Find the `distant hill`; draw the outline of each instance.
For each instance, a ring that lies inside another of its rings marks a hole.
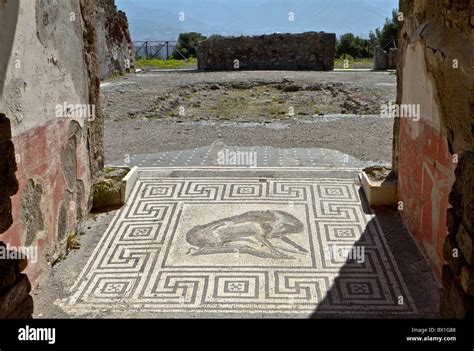
[[[383,25],[385,18],[390,17],[392,9],[398,7],[398,0],[116,0],[118,8],[126,12],[129,19],[133,40],[175,40],[181,32],[196,31],[208,36],[213,34],[230,35],[245,35],[268,34],[277,32],[288,33],[315,31],[333,32],[339,35],[348,32],[367,37],[370,30]],[[295,22],[288,21],[288,12],[293,12],[295,16]],[[186,17],[184,22],[179,21],[179,12],[184,12]]]

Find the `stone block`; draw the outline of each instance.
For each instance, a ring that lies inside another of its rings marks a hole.
[[[440,309],[441,317],[453,319],[463,319],[473,315],[473,299],[466,294],[465,293],[460,285],[454,280],[454,275],[446,264],[443,268],[443,292],[440,303]]]
[[[11,213],[11,200],[8,196],[8,198],[0,198],[0,233],[2,233],[9,229],[10,227],[13,223],[13,221]]]
[[[13,287],[6,292],[0,296],[0,319],[5,319],[14,312],[23,301],[27,298],[29,293],[31,289],[31,286],[26,275],[21,274]]]
[[[389,66],[389,60],[387,52],[383,50],[380,46],[377,46],[374,51],[374,70],[387,70]]]
[[[0,294],[6,292],[9,288],[15,284],[17,277],[19,273],[16,261],[0,258],[0,278],[1,276],[0,283]]]
[[[471,296],[474,297],[474,270],[471,266],[466,265],[462,267],[461,271],[460,282],[463,289],[465,293]]]
[[[455,238],[454,235],[448,235],[445,241],[443,248],[443,255],[449,266],[452,271],[457,275],[461,274],[461,269],[465,261],[463,258]]]
[[[474,238],[467,232],[462,224],[461,224],[456,235],[456,240],[460,249],[460,250],[468,264],[473,265],[474,267]]]
[[[18,306],[7,318],[10,319],[31,319],[34,309],[34,303],[32,298],[29,294]]]
[[[389,50],[388,57],[388,68],[391,69],[396,69],[397,67],[397,59],[398,49],[394,48],[392,48]]]
[[[460,224],[460,218],[457,216],[455,208],[451,208],[447,210],[447,222],[448,230],[449,234],[453,234],[454,236],[457,232]]]

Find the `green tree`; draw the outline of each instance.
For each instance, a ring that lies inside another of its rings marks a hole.
[[[398,20],[398,12],[395,8],[392,12],[392,18],[387,18],[383,27],[375,29],[375,31],[371,31],[369,35],[369,39],[370,45],[372,49],[379,45],[383,48],[394,47],[394,43],[396,43],[398,39],[398,34],[401,24]]]
[[[347,33],[342,35],[337,41],[336,46],[336,57],[340,58],[344,56],[349,56],[353,58],[367,58],[371,56],[371,54],[368,40],[359,37],[351,33]]]
[[[196,57],[197,53],[197,46],[200,41],[208,39],[201,34],[196,32],[190,32],[188,33],[181,33],[179,36],[178,43],[172,55],[172,59],[179,59]]]

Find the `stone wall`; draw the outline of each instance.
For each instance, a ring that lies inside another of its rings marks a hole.
[[[451,1],[439,0],[400,0],[400,10],[405,16],[399,39],[398,76],[398,104],[414,104],[421,107],[421,120],[407,114],[395,120],[395,130],[399,137],[395,139],[394,165],[399,177],[399,195],[403,205],[402,215],[408,227],[423,251],[438,278],[442,275],[443,293],[440,310],[444,317],[462,317],[473,316],[473,279],[472,270],[474,262],[473,183],[474,119],[473,68],[471,48],[474,41],[473,34],[472,0]],[[446,266],[445,259],[450,263]]]
[[[200,43],[198,47],[198,68],[202,70],[323,70],[334,70],[335,47],[336,39],[335,34],[309,32],[300,34],[278,34],[250,37],[211,38]]]
[[[8,250],[5,244],[0,241],[0,319],[9,318],[30,318],[33,311],[33,301],[29,294],[31,287],[27,275],[20,273],[27,267],[27,261],[22,255],[18,255],[12,250]],[[0,234],[5,232],[13,224],[13,219],[11,214],[12,206],[10,197],[16,194],[18,190],[18,182],[15,175],[17,168],[15,160],[15,153],[14,146],[11,140],[11,127],[9,119],[4,115],[0,113],[0,153],[3,157],[0,160]]]
[[[13,223],[11,197],[18,192],[19,185],[15,173],[17,169],[14,145],[12,141],[11,122],[4,114],[0,113],[0,318],[30,318],[33,311],[33,302],[30,295],[31,285],[27,276],[21,273],[26,267],[27,262],[21,255],[9,255],[16,252],[7,250],[6,246],[1,240],[3,240],[1,234],[8,230]],[[15,29],[18,18],[19,3],[11,1],[8,4],[2,0],[0,4],[0,24],[10,22],[10,26],[2,26],[0,33],[0,43],[4,54],[0,58],[0,96],[3,96],[4,82],[4,77],[8,67],[7,57],[11,55]],[[22,258],[13,258],[18,256]]]
[[[444,246],[444,254],[447,264],[443,266],[442,280],[443,286],[443,293],[441,303],[441,316],[451,318],[474,318],[474,152],[466,152],[461,155],[460,160],[455,172],[456,180],[449,196],[449,201],[452,206],[448,211],[448,234]]]
[[[8,164],[10,176],[13,172],[12,159],[16,161],[17,190],[12,184],[6,188],[11,196],[10,212],[2,206],[0,223],[12,224],[0,238],[9,248],[36,249],[38,261],[29,260],[26,270],[24,259],[10,267],[0,261],[0,295],[2,287],[10,286],[14,276],[21,280],[21,285],[8,298],[10,307],[15,305],[30,288],[26,275],[33,287],[38,284],[43,273],[66,252],[67,239],[76,233],[78,224],[90,208],[89,199],[91,182],[103,165],[103,124],[99,98],[100,81],[98,75],[97,45],[95,27],[95,0],[64,0],[60,2],[45,0],[0,0],[0,21],[2,25],[0,50],[0,105],[2,136],[3,141],[3,127],[8,124],[11,128],[11,140],[9,153],[0,152],[1,166]],[[16,317],[15,311],[5,310],[0,296],[0,316]],[[18,275],[23,268],[26,276]],[[14,144],[14,155],[11,148]]]
[[[378,71],[379,70],[385,70],[392,69],[392,70],[397,68],[397,57],[398,49],[394,48],[390,48],[389,51],[385,51],[379,46],[377,46],[374,51],[374,70]]]
[[[100,66],[100,79],[104,80],[111,77],[116,74],[122,74],[129,71],[135,65],[135,58],[133,46],[129,31],[128,20],[125,13],[117,10],[114,0],[97,0],[96,5],[95,24],[95,28],[97,35],[97,50]]]

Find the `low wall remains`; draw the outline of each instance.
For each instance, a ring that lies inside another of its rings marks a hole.
[[[326,71],[334,69],[336,34],[308,32],[300,34],[278,34],[258,36],[226,37],[219,37],[211,38],[200,43],[198,49],[198,68],[202,70],[315,70]]]

